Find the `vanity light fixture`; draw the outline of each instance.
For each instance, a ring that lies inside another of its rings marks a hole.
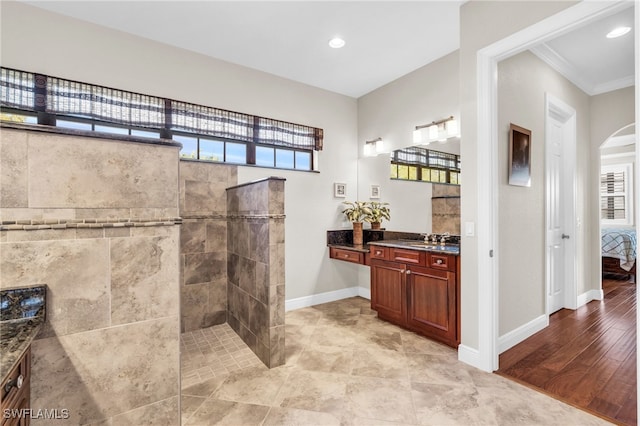
[[[370,141],[365,141],[364,152],[364,156],[371,157],[376,156],[381,153],[382,153],[384,149],[382,137],[379,137]]]
[[[442,120],[431,122],[433,123],[416,126],[413,135],[414,144],[418,144],[427,145],[433,141],[446,142],[447,138],[459,137],[459,128],[457,120],[452,115],[450,117]]]
[[[631,27],[626,26],[622,26],[614,29],[607,34],[606,37],[610,39],[620,37],[628,33],[631,29]]]
[[[344,47],[346,43],[345,40],[339,37],[335,37],[331,39],[330,39],[328,43],[329,43],[329,46],[335,49],[338,49]]]

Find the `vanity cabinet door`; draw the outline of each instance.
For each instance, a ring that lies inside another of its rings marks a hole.
[[[406,319],[406,273],[407,269],[405,265],[400,263],[376,260],[371,259],[371,308],[378,312],[379,317],[403,326]]]
[[[453,346],[457,345],[457,309],[456,276],[453,272],[421,267],[409,266],[406,274],[407,300],[407,327],[420,333]]]

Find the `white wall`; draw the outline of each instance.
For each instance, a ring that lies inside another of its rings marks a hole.
[[[416,125],[421,125],[451,116],[459,118],[458,79],[459,67],[458,50],[448,55],[371,92],[358,99],[358,142],[359,146],[358,195],[362,200],[369,200],[370,185],[378,183],[381,187],[381,201],[389,202],[391,209],[391,221],[384,223],[388,229],[415,232],[431,232],[431,184],[414,182],[392,181],[390,177],[390,154],[382,154],[376,157],[363,157],[364,141],[382,137],[384,141],[386,153],[413,145],[413,131]],[[447,144],[432,144],[427,148],[459,154],[459,144],[455,143]]]
[[[589,96],[533,54],[529,50],[498,63],[498,108],[499,160],[499,244],[501,256],[499,266],[499,335],[503,335],[545,314],[545,93],[549,94],[569,105],[576,110],[577,145],[576,150],[576,174],[578,234],[571,237],[576,239],[578,294],[582,294],[595,283],[591,275],[590,261],[586,256],[592,244],[597,244],[589,227],[585,226],[593,213],[589,208],[590,192],[588,187],[590,172],[590,121]],[[530,187],[508,186],[508,133],[510,122],[532,130],[531,159],[532,176]]]
[[[66,17],[14,2],[1,2],[1,58],[3,66],[108,86],[310,125],[324,129],[324,149],[319,155],[320,173],[294,172],[261,168],[241,167],[238,173],[239,182],[275,175],[286,177],[286,298],[289,299],[357,285],[358,270],[347,263],[329,260],[326,245],[326,230],[342,227],[340,199],[333,199],[333,182],[345,182],[348,188],[347,199],[355,199],[357,195],[357,103],[355,99],[322,90],[264,73]]]
[[[461,222],[478,222],[478,182],[486,182],[486,173],[473,159],[477,158],[478,150],[478,136],[477,55],[479,50],[541,20],[575,4],[571,2],[545,2],[531,1],[515,2],[493,1],[471,1],[462,5],[460,12],[460,95],[461,121],[461,159],[466,159],[463,166],[461,193]],[[478,253],[477,237],[467,237],[463,235],[461,243],[462,268],[461,275],[461,311],[461,342],[468,356],[477,356],[481,357],[485,354],[471,355],[476,351],[480,351],[479,306],[479,289],[481,285],[478,279],[479,256],[483,256],[483,262],[487,262],[486,253]],[[488,230],[476,229],[476,235]]]
[[[370,187],[373,183],[381,186],[381,201],[390,203],[391,211],[391,220],[382,224],[389,230],[399,231],[430,233],[432,229],[431,204],[432,184],[427,183],[390,180],[390,154],[382,154],[376,157],[363,157],[364,142],[379,137],[383,138],[387,152],[413,145],[413,131],[417,125],[421,125],[451,116],[459,118],[459,106],[458,85],[459,66],[458,51],[454,52],[381,87],[358,99],[358,140],[359,150],[358,171],[358,196],[361,201],[369,200]],[[432,144],[427,148],[459,154],[459,144],[454,142],[447,144]],[[361,273],[360,285],[369,288],[369,273]]]

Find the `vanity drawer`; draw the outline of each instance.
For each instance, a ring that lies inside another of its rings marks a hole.
[[[426,253],[422,251],[407,249],[393,248],[391,252],[391,256],[390,260],[404,263],[409,264],[421,265],[425,265],[425,257]]]
[[[332,258],[349,262],[361,264],[364,264],[364,253],[362,252],[355,251],[330,247],[330,258]]]
[[[388,260],[389,258],[389,249],[385,247],[374,246],[370,246],[370,257],[373,259],[377,259]]]
[[[455,257],[450,255],[438,254],[428,253],[428,262],[427,266],[436,269],[446,270],[451,271],[455,271],[456,266]]]

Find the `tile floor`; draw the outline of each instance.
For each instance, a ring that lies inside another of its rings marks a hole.
[[[185,334],[182,339],[183,357],[182,416],[184,425],[495,425],[599,425],[607,422],[497,375],[483,372],[457,361],[457,351],[377,319],[367,300],[359,297],[288,312],[286,316],[286,365],[269,370],[259,362],[227,325]]]

